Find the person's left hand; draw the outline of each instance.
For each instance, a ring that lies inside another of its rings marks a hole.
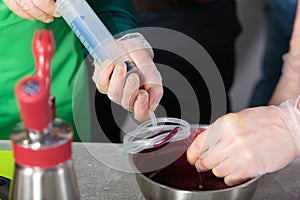
[[[214,123],[204,132],[197,137],[187,151],[187,158],[192,165],[195,165],[198,171],[206,171],[211,169],[216,176],[221,178],[225,177],[224,182],[230,186],[238,184],[251,178],[282,169],[295,159],[300,153],[300,112],[297,108],[300,95],[297,101],[293,100],[289,100],[279,106],[258,107],[244,110],[238,113],[225,115]]]
[[[53,21],[53,17],[55,12],[56,5],[55,7],[55,1],[51,0],[3,0],[4,2],[10,10],[20,17],[26,19],[32,20],[36,19],[46,23],[49,23]]]

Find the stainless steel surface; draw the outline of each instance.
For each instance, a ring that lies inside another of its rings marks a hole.
[[[31,131],[26,129],[22,123],[17,124],[16,126],[13,130],[10,136],[11,140],[12,140],[18,144],[26,148],[40,149],[47,148],[51,148],[60,145],[69,141],[73,136],[73,130],[71,126],[66,122],[60,119],[56,118],[57,119],[53,120],[51,124],[49,124],[47,128],[46,128],[42,131]]]
[[[14,175],[14,182],[13,187],[11,191],[11,199],[18,200],[72,200],[79,199],[80,197],[76,182],[74,169],[72,160],[71,159],[66,162],[54,168],[45,169],[24,167],[17,165],[15,166],[16,168]]]
[[[165,186],[153,181],[146,177],[142,174],[137,173],[136,178],[138,185],[141,191],[147,200],[157,200],[161,199],[168,200],[189,200],[193,199],[202,200],[249,200],[254,195],[256,187],[258,182],[258,178],[252,180],[244,184],[231,188],[213,191],[190,191],[180,190]]]

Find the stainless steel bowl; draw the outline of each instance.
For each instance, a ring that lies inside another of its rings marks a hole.
[[[225,189],[216,190],[210,191],[189,191],[181,190],[169,187],[153,181],[140,173],[136,173],[136,178],[139,188],[144,196],[148,200],[194,200],[194,199],[201,200],[250,200],[255,192],[258,183],[259,177],[253,179],[243,184],[233,187]]]
[[[167,186],[152,180],[141,173],[135,173],[136,180],[140,190],[144,196],[148,200],[191,200],[195,199],[200,200],[250,200],[254,194],[260,177],[255,178],[237,186],[224,189],[213,190],[203,191],[191,191],[179,189]],[[194,130],[197,128],[201,128],[206,129],[208,125],[192,125],[190,130]],[[133,160],[131,155],[131,159],[130,159],[134,169],[139,172],[138,168]]]

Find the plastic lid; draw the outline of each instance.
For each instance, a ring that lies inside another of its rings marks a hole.
[[[160,144],[162,145],[166,142],[172,142],[182,140],[190,136],[190,127],[189,123],[181,119],[173,118],[157,118],[154,125],[150,120],[143,123],[139,126],[133,131],[126,134],[123,140],[124,143],[122,144],[121,148],[127,152],[133,154],[137,153],[145,149],[156,147]],[[171,133],[175,130],[174,134]]]

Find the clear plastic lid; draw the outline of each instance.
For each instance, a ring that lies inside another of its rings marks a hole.
[[[172,142],[182,140],[190,136],[190,124],[182,119],[172,118],[155,118],[154,114],[150,112],[151,120],[145,122],[138,126],[135,130],[130,132],[126,134],[123,140],[124,143],[121,146],[122,149],[128,153],[135,154],[142,151],[146,149],[157,147],[166,143],[167,142]]]

